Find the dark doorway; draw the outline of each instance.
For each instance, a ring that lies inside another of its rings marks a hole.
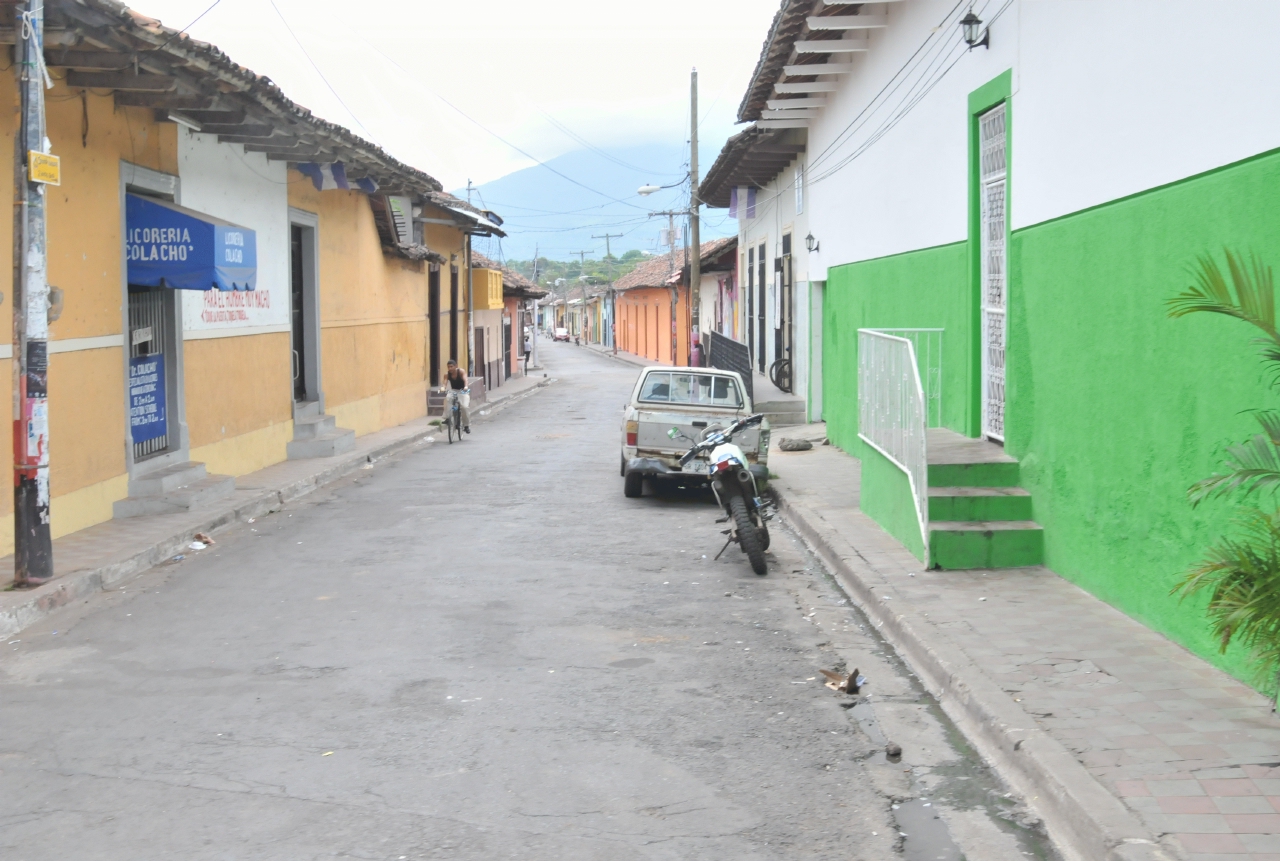
[[[513,330],[512,319],[506,316],[503,320],[503,360],[502,379],[509,379],[511,375],[512,357],[512,338]]]
[[[777,263],[779,298],[778,296],[779,316],[775,324],[775,361],[790,357],[793,345],[794,291],[792,279],[792,238],[790,234],[782,236],[782,256]]]
[[[437,387],[441,385],[441,364],[440,357],[441,341],[440,334],[441,296],[440,271],[438,266],[431,266],[428,275],[428,324],[429,328],[428,345],[429,379],[431,387]]]
[[[307,400],[306,374],[305,303],[305,287],[303,258],[303,228],[298,225],[291,225],[291,308],[293,389],[295,402],[303,402]]]
[[[756,363],[759,372],[764,373],[766,360],[766,328],[767,294],[766,245],[762,242],[758,248],[756,258],[756,334],[757,338]]]
[[[746,328],[744,341],[750,351],[754,352],[755,340],[754,336],[755,326],[755,292],[754,288],[755,282],[755,249],[750,247],[747,251],[746,264],[746,282],[745,287],[746,311]]]
[[[450,276],[450,317],[449,358],[455,361],[460,361],[458,348],[459,344],[459,333],[458,329],[459,321],[459,274],[457,266],[451,266]],[[474,373],[474,364],[471,369]]]
[[[476,376],[482,376],[485,380],[487,392],[492,387],[488,378],[488,368],[485,357],[485,346],[484,329],[480,327],[476,327],[474,332],[475,338],[475,346],[474,365]]]

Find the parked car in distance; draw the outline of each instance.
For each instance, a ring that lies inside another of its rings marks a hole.
[[[708,368],[649,366],[641,371],[625,409],[622,432],[621,473],[625,480],[625,494],[630,497],[641,496],[645,478],[669,478],[684,481],[707,481],[711,470],[705,455],[681,467],[679,460],[695,441],[702,441],[709,433],[726,428],[736,420],[753,414],[753,406],[740,375],[735,372]],[[733,439],[745,454],[758,484],[763,485],[768,479],[767,463],[770,429],[766,418],[758,427],[743,431]],[[673,438],[668,434],[673,427],[680,434]]]
[[[561,341],[568,342],[570,338],[567,328],[557,327],[554,331],[553,341]]]

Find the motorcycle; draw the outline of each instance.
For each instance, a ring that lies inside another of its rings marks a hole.
[[[761,423],[765,416],[758,414],[741,419],[723,430],[713,430],[698,441],[693,441],[677,428],[673,428],[667,433],[672,440],[682,437],[695,443],[679,460],[682,468],[701,454],[708,453],[710,484],[717,501],[727,515],[715,522],[729,524],[726,542],[714,559],[719,558],[731,543],[737,542],[748,558],[754,572],[761,577],[767,575],[767,563],[764,554],[770,543],[767,523],[772,517],[771,503],[761,497],[748,461],[741,448],[731,442],[734,435]]]

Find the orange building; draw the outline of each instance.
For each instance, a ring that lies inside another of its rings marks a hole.
[[[692,365],[691,344],[691,304],[689,284],[690,271],[686,249],[667,254],[650,258],[614,283],[616,334],[619,349],[647,358],[657,364]],[[701,262],[703,266],[710,265],[727,247],[736,242],[736,236],[702,243]]]

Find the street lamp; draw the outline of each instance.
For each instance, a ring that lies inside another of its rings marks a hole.
[[[961,19],[960,24],[962,28],[963,39],[970,49],[980,46],[990,49],[990,39],[989,28],[982,29],[982,22],[970,8],[966,15]]]
[[[811,253],[819,250],[821,244],[815,238],[811,232],[806,236],[805,241],[807,250]]]
[[[683,178],[681,181],[668,185],[656,185],[649,183],[642,186],[637,189],[637,193],[641,196],[648,196],[657,191],[678,187],[684,184],[685,180]]]

